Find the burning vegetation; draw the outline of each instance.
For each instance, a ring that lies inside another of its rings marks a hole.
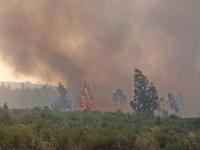
[[[92,95],[91,92],[89,84],[86,82],[84,82],[83,87],[81,91],[81,96],[80,107],[80,111],[83,112],[87,111],[94,110],[94,103],[93,99],[94,100]]]
[[[168,100],[165,98],[160,98],[158,91],[152,82],[144,75],[142,71],[135,69],[133,78],[134,88],[132,92],[133,96],[132,98],[127,97],[124,90],[119,88],[113,92],[112,99],[115,105],[116,113],[112,112],[95,112],[95,107],[94,98],[91,87],[88,82],[84,82],[80,91],[81,92],[78,105],[76,105],[77,109],[73,109],[72,107],[75,103],[71,97],[70,92],[71,88],[65,88],[63,84],[59,83],[56,89],[57,93],[57,97],[51,108],[47,107],[35,107],[32,109],[9,109],[8,105],[4,104],[0,109],[0,149],[30,149],[43,150],[50,149],[54,150],[58,149],[67,150],[128,150],[132,149],[137,150],[172,150],[179,149],[188,150],[199,149],[200,127],[200,119],[186,119],[180,118],[175,115],[179,113],[183,99],[182,94],[168,94]],[[122,106],[127,103],[128,101],[133,113],[123,113]],[[0,86],[0,93],[11,90],[13,90],[2,86],[2,89]],[[155,111],[162,112],[159,116],[155,115]],[[169,109],[165,109],[164,104],[168,104]],[[47,87],[43,87],[42,90],[47,92]],[[26,91],[27,87],[23,86],[22,90]]]
[[[112,101],[112,106],[105,111],[110,111],[133,112],[136,114],[144,115],[144,114],[152,116],[158,113],[161,116],[168,116],[172,114],[182,116],[183,108],[183,97],[181,93],[175,94],[168,93],[168,97],[160,97],[159,92],[156,87],[139,69],[135,69],[133,80],[133,84],[134,90],[130,93],[118,87],[114,92],[112,96],[110,92],[110,99],[105,99],[108,101],[99,101],[99,95],[95,95],[95,100],[92,92],[97,93],[96,88],[92,89],[87,81],[83,83],[82,87],[77,87],[76,89],[68,87],[70,88],[65,87],[63,83],[59,82],[58,87],[49,87],[46,85],[36,88],[27,87],[29,85],[22,84],[21,88],[14,89],[8,84],[0,86],[0,93],[1,99],[6,101],[10,106],[16,101],[19,103],[27,103],[24,106],[28,106],[28,105],[44,107],[45,106],[50,106],[52,110],[61,111],[78,111],[82,112],[91,111],[97,111],[95,110],[104,111],[99,107],[104,103],[105,105]],[[78,90],[81,93],[77,93]],[[19,108],[15,105],[14,107]]]

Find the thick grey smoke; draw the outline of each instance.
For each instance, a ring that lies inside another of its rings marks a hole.
[[[75,87],[84,80],[88,80],[99,92],[95,93],[99,99],[98,103],[105,107],[110,105],[100,102],[109,100],[111,103],[112,91],[116,88],[120,87],[126,89],[128,94],[131,85],[133,69],[136,67],[141,68],[156,84],[163,95],[167,91],[178,91],[182,92],[185,98],[185,113],[190,114],[197,113],[200,109],[198,100],[200,65],[199,57],[200,21],[200,1],[196,0],[189,1],[185,0],[162,1],[158,0],[128,0],[124,1],[120,0],[103,0],[99,1],[95,0],[28,0],[0,0],[1,7],[0,12],[0,41],[1,46],[0,53],[4,61],[13,68],[16,73],[34,76],[49,82],[55,82],[63,80]]]

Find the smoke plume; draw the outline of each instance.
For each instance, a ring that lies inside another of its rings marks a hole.
[[[200,1],[196,0],[191,1],[185,0],[162,1],[158,0],[128,0],[124,1],[120,0],[104,0],[100,1],[94,0],[28,0],[0,0],[1,7],[0,12],[0,53],[2,60],[8,65],[18,74],[36,77],[44,81],[51,82],[65,81],[69,85],[76,89],[84,80],[89,81],[98,91],[96,95],[99,104],[103,107],[109,106],[113,91],[117,88],[124,88],[129,94],[130,92],[133,71],[135,67],[142,69],[145,73],[157,86],[160,90],[161,96],[166,94],[167,91],[179,91],[183,93],[185,100],[185,113],[190,114],[198,113],[200,109],[198,100],[200,65],[200,40],[200,13],[199,9],[200,5]],[[109,103],[108,106],[105,102]]]

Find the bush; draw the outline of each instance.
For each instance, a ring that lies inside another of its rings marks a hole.
[[[111,150],[147,150],[145,149],[152,150],[193,150],[200,149],[200,143],[199,118],[195,118],[185,119],[171,116],[162,118],[158,117],[152,117],[148,118],[121,113],[112,113],[90,112],[81,113],[79,112],[64,112],[54,111],[47,109],[39,109],[34,108],[33,110],[10,110],[9,112],[1,111],[0,116],[1,123],[0,126],[0,149],[41,149],[43,148],[50,149],[91,150],[100,150],[104,149]]]

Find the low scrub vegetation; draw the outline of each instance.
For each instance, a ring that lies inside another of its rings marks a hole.
[[[0,112],[0,149],[18,149],[22,150],[33,149],[44,150],[48,149],[57,150],[103,150],[101,149],[110,150],[191,150],[196,150],[200,148],[200,118],[179,118],[175,116],[163,117],[164,118],[156,117],[149,117],[135,116],[131,114],[117,113],[86,112],[82,113],[78,112],[66,112],[52,111],[47,107],[43,108],[37,107],[29,110],[23,109],[17,109],[9,110],[5,105]]]

